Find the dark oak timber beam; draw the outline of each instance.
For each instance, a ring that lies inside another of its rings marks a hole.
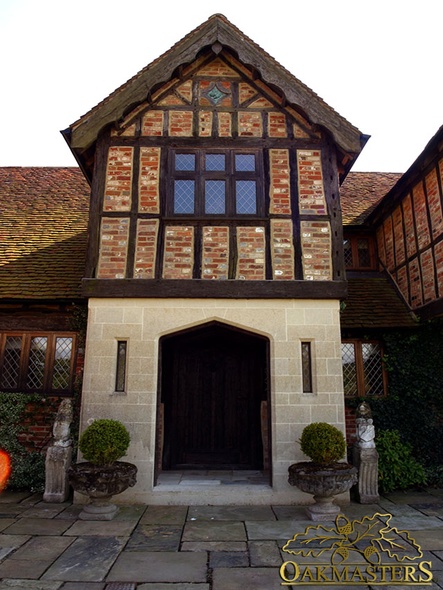
[[[86,297],[113,298],[186,298],[273,299],[344,299],[347,295],[347,281],[267,281],[221,280],[213,281],[201,279],[182,280],[126,279],[82,279],[82,294]]]

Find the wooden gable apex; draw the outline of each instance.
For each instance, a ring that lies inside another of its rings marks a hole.
[[[307,121],[310,126],[316,125],[327,130],[332,136],[340,152],[340,158],[343,168],[347,171],[360,152],[368,138],[330,107],[310,89],[291,74],[260,47],[246,36],[222,15],[215,14],[158,58],[65,130],[62,133],[88,179],[91,180],[95,143],[101,131],[111,125],[117,130],[121,128],[129,113],[152,102],[159,88],[169,84],[173,85],[177,83],[177,72],[182,78],[184,70],[196,62],[204,49],[211,49],[215,58],[224,48],[251,72],[256,80],[275,90],[275,96],[282,106],[290,107],[294,114]]]
[[[196,132],[200,138],[212,135],[210,128],[212,116],[203,114],[205,109],[213,110],[216,105],[220,119],[227,118],[229,130],[221,133],[220,137],[233,137],[231,126],[229,111],[235,110],[235,104],[244,115],[248,112],[256,111],[257,120],[261,119],[261,112],[266,111],[269,118],[269,129],[267,133],[271,137],[288,137],[285,118],[286,116],[291,127],[290,137],[317,140],[321,137],[321,132],[296,110],[286,103],[284,97],[261,81],[254,79],[254,72],[242,64],[229,51],[221,50],[217,56],[209,48],[194,62],[181,70],[178,76],[174,77],[154,91],[149,98],[131,111],[111,129],[111,137],[160,136],[164,134],[162,108],[175,110],[182,114],[181,109],[192,109],[195,103],[201,112],[200,129]],[[251,135],[262,136],[262,132],[250,133],[244,129],[237,130],[236,135]],[[185,135],[192,136],[191,127]],[[215,92],[215,101],[210,92]]]

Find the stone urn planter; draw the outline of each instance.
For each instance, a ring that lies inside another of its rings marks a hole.
[[[76,464],[71,466],[68,473],[69,482],[75,491],[89,497],[91,502],[84,506],[79,518],[86,520],[111,520],[118,513],[118,508],[115,504],[111,503],[111,498],[116,495],[135,485],[136,481],[137,467],[131,463],[116,461],[108,466],[99,466],[86,462]]]
[[[118,507],[111,502],[111,498],[136,484],[137,467],[130,463],[116,460],[124,455],[129,445],[130,439],[129,434],[124,425],[117,421],[104,419],[93,422],[84,432],[79,440],[79,449],[87,461],[78,463],[71,466],[68,472],[68,481],[75,491],[89,497],[90,503],[84,506],[78,518],[86,520],[111,520],[118,513]]]
[[[358,481],[358,471],[354,466],[338,461],[344,456],[346,449],[346,444],[343,434],[335,427],[326,423],[314,423],[304,428],[300,441],[301,449],[304,454],[311,458],[312,462],[301,462],[293,464],[288,468],[288,481],[290,485],[298,487],[301,491],[313,495],[315,503],[307,507],[306,511],[309,517],[315,521],[334,520],[340,512],[339,506],[334,503],[334,497],[348,491]]]
[[[349,491],[352,486],[357,483],[358,475],[357,469],[353,466],[346,463],[336,463],[328,467],[324,467],[316,465],[310,462],[302,462],[291,465],[288,470],[289,472],[288,480],[290,484],[297,487],[304,492],[313,495],[315,503],[307,508],[306,512],[313,521],[334,520],[340,512],[339,506],[334,503],[334,496]]]

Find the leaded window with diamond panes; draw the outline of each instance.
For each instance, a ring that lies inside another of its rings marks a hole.
[[[73,342],[72,337],[57,337],[55,341],[55,352],[52,382],[53,389],[66,389],[69,387],[71,372],[72,346]]]
[[[74,364],[74,354],[75,336],[66,334],[44,333],[37,334],[24,333],[20,334],[0,334],[0,389],[6,391],[20,391],[50,393],[70,393],[72,389]]]
[[[342,365],[345,397],[375,397],[385,395],[385,380],[382,356],[382,349],[380,343],[374,341],[370,342],[358,340],[342,342]]]
[[[375,270],[375,247],[374,240],[369,236],[365,237],[351,236],[346,236],[344,240],[344,256],[345,268],[350,269]]]
[[[2,389],[18,388],[20,369],[20,365],[22,346],[22,336],[7,336],[4,343],[2,368],[0,385]]]
[[[171,171],[170,177],[171,195],[168,202],[168,211],[171,215],[202,217],[210,216],[217,217],[229,217],[262,216],[264,212],[263,200],[261,151],[215,150],[171,150],[169,159]]]

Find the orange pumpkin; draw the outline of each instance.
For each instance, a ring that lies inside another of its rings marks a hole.
[[[0,449],[0,493],[4,489],[7,483],[10,474],[11,468],[11,463],[9,455],[6,451]]]

